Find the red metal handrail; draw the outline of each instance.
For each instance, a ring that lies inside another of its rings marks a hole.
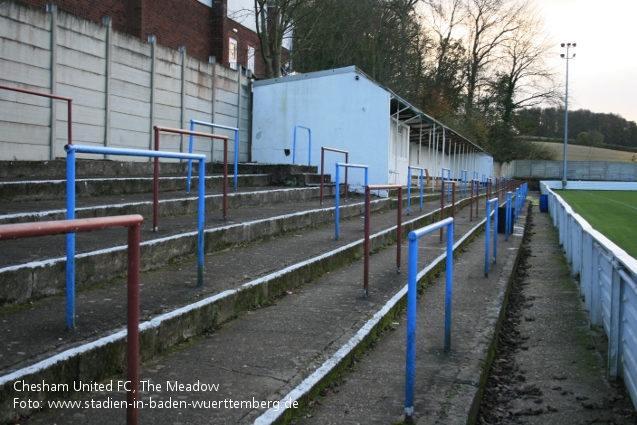
[[[139,309],[140,302],[139,287],[140,253],[140,228],[144,218],[140,215],[127,215],[120,216],[67,220],[24,223],[0,225],[0,240],[92,231],[115,227],[128,227],[128,267],[127,300],[127,379],[130,383],[130,388],[127,392],[127,424],[134,425],[138,423],[137,401],[139,396]]]
[[[0,89],[2,89],[24,93],[58,100],[62,100],[67,102],[68,118],[68,135],[67,140],[68,144],[72,144],[72,98],[66,97],[45,93],[13,87],[2,85],[0,85]]]
[[[476,193],[475,210],[476,218],[478,217],[478,213],[479,193],[479,180],[473,178],[470,182],[471,186],[470,201],[470,221],[474,220],[473,219],[473,206],[474,190],[474,186],[476,189],[475,191]]]
[[[228,143],[228,137],[220,135],[173,128],[154,126],[155,138],[155,150],[159,151],[159,142],[160,132],[197,136],[223,140],[224,144],[223,179],[223,218],[227,219],[228,199]],[[155,158],[154,167],[154,216],[158,218],[159,212],[158,214],[159,170],[159,158]],[[155,231],[158,227],[157,218],[155,218],[152,226]]]
[[[397,185],[369,185],[365,187],[365,222],[364,259],[364,295],[366,298],[369,294],[368,290],[369,272],[370,242],[370,235],[371,221],[370,217],[371,205],[371,190],[392,189],[398,189],[397,227],[397,231],[396,235],[397,241],[397,254],[396,261],[397,273],[400,273],[401,257],[402,229],[402,185]]]
[[[326,147],[322,147],[321,156],[321,167],[320,190],[320,205],[323,205],[324,185],[324,157],[325,151],[330,151],[340,153],[345,153],[345,163],[349,163],[348,158],[349,152],[344,150]],[[345,201],[347,201],[348,187],[348,169],[346,166],[345,171],[345,183],[344,195]],[[335,190],[340,190],[337,186]]]

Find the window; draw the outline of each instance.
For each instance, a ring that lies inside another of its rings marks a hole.
[[[229,39],[229,65],[231,69],[237,69],[238,55],[238,45],[237,40],[231,37]]]
[[[250,46],[248,46],[247,68],[253,72],[254,72],[255,60],[254,55],[255,57],[255,51],[254,47]]]

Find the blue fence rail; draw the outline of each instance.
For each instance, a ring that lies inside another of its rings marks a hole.
[[[216,128],[234,131],[234,176],[233,181],[234,187],[234,191],[237,191],[238,181],[238,168],[239,146],[239,129],[235,127],[231,127],[217,124],[190,119],[190,131],[193,132],[196,125],[209,126],[207,127]],[[188,160],[187,183],[187,193],[190,193],[191,186],[192,164],[192,160]],[[193,154],[194,135],[190,133],[189,140],[189,153]],[[211,162],[213,157],[211,148]]]
[[[198,222],[198,287],[203,284],[204,232],[205,196],[205,155],[201,155],[150,150],[143,150],[73,145],[66,145],[65,150],[67,154],[67,220],[75,219],[75,207],[76,153],[81,153],[105,155],[115,155],[198,160],[199,166]],[[68,328],[75,328],[75,233],[67,233],[66,240],[66,304],[67,308],[66,321]]]
[[[449,353],[451,342],[451,325],[453,278],[453,256],[454,218],[448,218],[410,232],[408,236],[409,240],[408,286],[407,303],[407,326],[406,351],[405,408],[405,422],[412,422],[414,413],[415,369],[416,325],[417,290],[418,258],[418,242],[420,238],[440,229],[447,228],[446,257],[445,323],[444,351]]]
[[[408,166],[407,193],[407,215],[410,215],[411,210],[410,206],[411,202],[411,195],[410,197],[411,189],[411,170],[419,170],[420,174],[419,175],[420,202],[420,211],[424,210],[423,209],[423,204],[424,180],[424,176],[426,169],[418,167]]]
[[[296,156],[297,134],[297,129],[302,128],[300,129],[304,129],[308,131],[309,142],[308,153],[308,165],[311,165],[312,138],[312,133],[310,128],[304,126],[298,125],[297,124],[294,128],[293,149],[293,164],[296,164]]]
[[[493,241],[493,263],[496,264],[497,258],[497,247],[498,211],[498,199],[497,197],[487,201],[486,216],[486,229],[485,252],[485,278],[487,278],[489,274],[489,266],[490,260],[489,256],[491,232],[491,215],[494,214]],[[492,205],[495,205],[492,211]]]
[[[360,168],[365,170],[364,182],[364,186],[368,186],[369,168],[367,165],[352,164],[344,163],[336,163],[335,176],[335,181],[337,189],[335,195],[335,240],[338,240],[339,236],[340,206],[340,197],[338,188],[340,184],[340,167],[349,168]]]

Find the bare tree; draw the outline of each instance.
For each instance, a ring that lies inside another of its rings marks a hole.
[[[527,13],[516,16],[517,26],[508,39],[502,43],[500,50],[501,56],[499,70],[493,89],[500,106],[502,120],[507,123],[511,123],[515,110],[526,107],[531,107],[549,101],[553,101],[559,98],[558,88],[553,79],[554,73],[546,63],[546,59],[552,52],[552,47],[543,30],[543,23],[536,11],[528,8]]]
[[[282,64],[282,55],[287,55],[286,59],[290,59],[291,52],[283,50],[284,39],[292,39],[295,26],[305,19],[311,18],[313,14],[312,7],[320,4],[320,0],[254,0],[254,13],[256,22],[257,34],[260,40],[261,52],[266,67],[266,78],[275,78],[281,76]]]
[[[528,5],[527,0],[520,1],[516,0],[466,0],[465,8],[467,16],[468,46],[468,52],[466,76],[467,80],[466,93],[466,113],[470,113],[482,87],[487,86],[490,68],[498,58],[497,54],[499,47],[513,37],[513,33],[518,29],[520,23],[517,17],[523,15]]]

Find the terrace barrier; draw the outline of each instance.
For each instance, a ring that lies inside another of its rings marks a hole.
[[[411,171],[412,169],[420,171],[419,179],[420,197],[420,211],[424,210],[423,209],[423,201],[424,181],[423,183],[424,178],[424,174],[427,170],[423,168],[408,166],[407,192],[407,215],[410,215],[411,210],[410,207],[411,195],[410,197],[411,189]]]
[[[137,401],[139,396],[139,327],[140,295],[139,286],[140,264],[140,228],[143,218],[140,214],[121,216],[40,222],[0,225],[0,240],[60,234],[71,234],[116,227],[128,227],[128,270],[127,293],[127,342],[126,355],[127,365],[126,378],[130,385],[127,394],[126,424],[131,425],[136,425],[138,421]]]
[[[552,189],[561,187],[561,181],[540,182],[540,189],[542,194],[548,195],[548,208],[554,224],[559,230],[559,241],[562,245],[573,276],[579,276],[580,293],[589,312],[591,325],[602,326],[608,339],[608,374],[611,379],[621,378],[629,391],[633,404],[637,409],[637,260],[628,254],[594,228],[578,214],[558,195]],[[586,183],[581,181],[580,188],[585,189]]]
[[[324,161],[325,151],[328,151],[340,153],[345,153],[345,163],[349,163],[348,158],[349,152],[344,150],[326,147],[321,147],[321,166],[320,189],[320,205],[323,205],[324,189]],[[348,170],[346,167],[345,172],[345,180],[344,184],[345,186],[344,193],[344,197],[347,202],[348,186]],[[336,187],[336,191],[340,191],[338,185]]]
[[[479,190],[479,182],[476,178],[470,181],[471,188],[470,197],[470,221],[474,220],[473,219],[473,215],[474,193],[475,195],[475,217],[478,218],[479,198],[480,197]]]
[[[62,100],[67,102],[67,112],[68,116],[67,125],[67,144],[72,145],[72,104],[73,100],[72,98],[34,91],[13,87],[2,85],[0,85],[0,89],[24,93],[41,97],[44,97],[56,100]],[[52,135],[50,148],[50,160],[55,159],[55,155],[53,141],[56,136]]]
[[[213,128],[217,128],[229,130],[234,132],[234,179],[233,177],[234,190],[236,193],[238,184],[238,167],[239,145],[239,128],[210,123],[191,119],[190,122],[190,131],[191,133],[189,139],[189,153],[193,154],[194,132],[194,125],[201,125]],[[192,167],[192,160],[188,160],[187,183],[187,194],[190,194]],[[213,145],[211,148],[211,162],[213,157]],[[227,159],[224,163],[224,167],[227,167]]]
[[[461,175],[460,196],[462,197],[466,197],[468,181],[468,171],[466,170],[461,170]]]
[[[65,149],[67,153],[67,220],[75,219],[75,171],[76,153],[107,154],[161,158],[195,159],[200,161],[199,172],[198,220],[198,286],[202,286],[203,278],[204,236],[205,192],[205,155],[200,155],[180,153],[115,148],[95,147],[72,145],[66,145]],[[66,244],[66,295],[67,313],[66,322],[68,328],[75,328],[75,236],[73,232],[67,233]],[[155,170],[154,217],[153,228],[157,230],[158,210],[158,166]]]
[[[491,227],[490,219],[492,214],[496,217],[494,218],[493,237],[493,264],[496,264],[497,258],[497,240],[498,218],[498,198],[497,197],[487,201],[486,216],[486,229],[485,252],[485,278],[488,278],[489,270],[489,264],[490,260],[489,258]],[[494,208],[492,213],[491,205],[495,204]]]
[[[159,151],[159,147],[160,133],[162,132],[194,136],[198,136],[222,140],[224,144],[223,175],[223,215],[224,221],[227,217],[228,201],[228,172],[227,168],[228,164],[228,137],[214,134],[204,133],[180,129],[155,126],[154,129],[155,147],[155,151]],[[155,193],[158,194],[158,183],[159,165],[158,158],[156,155],[154,165],[155,173],[154,175]],[[193,159],[197,159],[202,156],[205,160],[205,155],[198,155],[190,157]],[[199,165],[205,167],[205,162],[204,162]],[[188,157],[179,157],[183,159],[188,159]],[[195,154],[186,154],[190,156]],[[205,189],[205,181],[204,183],[204,191]],[[154,227],[156,227],[156,223],[154,223]],[[157,209],[157,204],[154,205]]]
[[[340,184],[340,167],[351,168],[361,168],[365,170],[364,186],[368,186],[369,167],[367,165],[363,165],[343,163],[336,163],[335,175],[335,179],[336,187],[338,188]],[[340,199],[339,190],[336,190],[335,197],[335,240],[338,240],[339,236],[340,206]]]
[[[293,149],[293,164],[296,164],[296,151],[297,133],[297,129],[299,128],[307,130],[309,135],[308,159],[308,165],[311,165],[311,161],[312,141],[312,136],[311,129],[308,127],[302,126],[297,124],[294,128]]]
[[[365,219],[364,262],[364,297],[367,298],[369,294],[368,286],[369,278],[370,248],[370,237],[371,219],[370,215],[371,207],[371,190],[394,189],[398,189],[397,223],[396,239],[397,241],[397,252],[396,263],[397,273],[400,273],[401,257],[402,231],[402,185],[368,185],[365,189]]]
[[[405,422],[410,424],[413,420],[414,410],[415,376],[416,316],[418,289],[417,285],[418,263],[418,239],[440,229],[447,228],[446,265],[445,314],[445,327],[444,350],[447,354],[450,350],[451,338],[451,324],[453,277],[453,256],[454,218],[447,218],[409,233],[409,253],[408,276],[406,357],[405,402]]]
[[[455,220],[455,186],[456,182],[448,181],[442,181],[441,190],[441,205],[440,220],[444,220],[445,210],[445,197],[443,196],[445,191],[445,185],[450,186],[451,188],[452,198],[451,202],[452,216]],[[444,241],[443,240],[444,228],[440,227],[440,242]]]

